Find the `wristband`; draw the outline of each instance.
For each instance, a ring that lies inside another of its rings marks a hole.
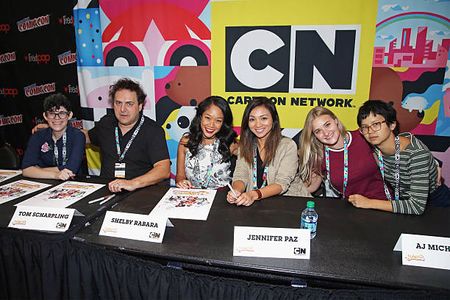
[[[256,192],[258,196],[257,200],[260,200],[262,197],[262,192],[258,189],[256,189],[255,192]]]

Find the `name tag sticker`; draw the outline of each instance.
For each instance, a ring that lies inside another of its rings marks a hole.
[[[128,213],[107,211],[101,228],[99,234],[99,235],[136,240],[159,243],[162,243],[163,237],[165,232],[167,217],[161,217]]]
[[[300,259],[310,259],[310,231],[306,229],[274,228],[262,227],[254,227],[234,226],[234,237],[233,256],[263,257],[284,258]]]
[[[450,270],[450,238],[433,236],[409,234],[401,234],[394,248],[394,251],[402,251],[402,264],[405,265],[434,268]]]
[[[74,214],[75,209],[65,208],[37,207],[26,206],[17,206],[14,214],[9,223],[8,227],[22,229],[46,231],[64,232],[68,230]]]

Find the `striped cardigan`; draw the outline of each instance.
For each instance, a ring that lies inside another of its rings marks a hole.
[[[405,214],[414,214],[419,215],[424,212],[428,197],[436,188],[437,170],[437,165],[429,149],[419,140],[410,133],[403,133],[399,135],[410,138],[410,143],[400,154],[400,200],[396,201],[392,201],[393,212]],[[383,156],[385,167],[385,179],[391,186],[394,191],[395,185],[395,155]]]

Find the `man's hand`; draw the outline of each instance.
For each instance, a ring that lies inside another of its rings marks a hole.
[[[37,125],[33,127],[32,131],[32,135],[33,134],[42,129],[45,129],[49,127],[47,123],[40,123],[42,124],[37,124]]]
[[[133,180],[117,179],[108,184],[108,187],[111,192],[115,193],[120,192],[124,190],[131,191],[133,191],[137,189],[137,187],[134,181]]]

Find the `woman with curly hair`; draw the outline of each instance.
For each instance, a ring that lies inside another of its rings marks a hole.
[[[180,188],[189,188],[216,189],[227,185],[231,180],[231,160],[233,153],[237,149],[236,138],[236,134],[232,128],[232,123],[233,119],[231,110],[226,100],[218,96],[210,96],[198,105],[196,114],[191,123],[190,132],[182,137],[178,147],[177,164],[176,185]]]

